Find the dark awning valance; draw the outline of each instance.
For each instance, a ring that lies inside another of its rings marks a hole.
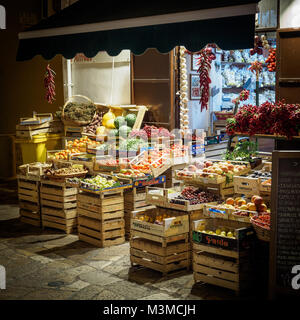
[[[103,1],[85,0],[76,3],[58,14],[47,19],[19,35],[20,41],[17,56],[18,61],[28,60],[37,55],[41,55],[46,59],[51,59],[57,54],[61,54],[66,58],[71,59],[78,53],[83,53],[88,57],[93,57],[100,51],[105,51],[110,55],[115,56],[125,49],[129,49],[135,54],[141,54],[148,48],[155,48],[162,53],[167,53],[178,45],[182,45],[192,52],[198,51],[208,43],[216,43],[221,49],[240,49],[252,47],[255,27],[255,12],[257,0],[240,1],[226,0],[211,0],[201,4],[191,1],[186,2],[184,8],[179,7],[170,9],[163,5],[152,2],[148,8],[140,6],[138,8],[129,2],[123,7],[114,8],[110,5],[103,5]]]

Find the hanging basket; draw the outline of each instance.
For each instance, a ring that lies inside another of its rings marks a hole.
[[[81,95],[74,95],[68,99],[64,105],[62,110],[62,114],[61,119],[65,126],[85,126],[92,122],[96,114],[97,110],[96,110],[97,108],[94,102],[89,98],[85,96]],[[66,118],[65,109],[68,104],[73,102],[74,104],[74,98],[80,98],[84,99],[88,101],[88,105],[87,103],[86,106],[91,105],[95,106],[95,112],[91,120],[87,121],[75,120],[73,120]]]

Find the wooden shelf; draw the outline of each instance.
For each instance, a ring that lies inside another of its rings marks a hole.
[[[283,136],[275,135],[259,134],[257,134],[252,136],[250,137],[252,137],[255,138],[273,139],[284,140],[288,140],[287,137]],[[249,137],[249,135],[240,133],[235,133],[234,136],[238,136]],[[293,139],[300,139],[300,136],[294,136]]]
[[[169,79],[133,79],[134,82],[149,83],[167,83],[171,80]]]

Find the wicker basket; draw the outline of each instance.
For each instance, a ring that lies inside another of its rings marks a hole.
[[[255,230],[257,236],[259,240],[265,241],[266,242],[270,242],[270,228],[266,225],[267,226],[263,226],[260,222],[260,224],[257,223],[255,217],[252,217],[251,220],[250,220]]]
[[[65,126],[83,126],[87,125],[92,122],[92,121],[95,116],[97,111],[95,111],[95,113],[93,117],[90,121],[85,121],[75,120],[65,119],[65,114],[64,112],[65,108],[69,103],[73,102],[74,98],[81,98],[87,100],[88,102],[96,107],[95,103],[89,98],[85,96],[81,95],[74,95],[68,99],[64,105],[62,110],[62,114],[61,119]]]

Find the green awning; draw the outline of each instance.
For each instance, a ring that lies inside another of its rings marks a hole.
[[[18,61],[28,60],[37,55],[41,55],[47,60],[52,58],[57,54],[61,54],[66,58],[71,59],[78,53],[83,53],[89,58],[93,57],[100,51],[106,51],[110,56],[115,56],[125,49],[131,50],[136,55],[142,54],[147,48],[155,48],[162,53],[166,53],[170,51],[176,46],[180,45],[184,46],[190,51],[194,52],[198,51],[208,43],[216,43],[222,50],[252,48],[255,29],[255,13],[257,0],[240,1],[228,0],[194,1],[188,1],[182,5],[175,8],[169,8],[161,2],[153,2],[148,5],[137,5],[130,1],[115,9],[113,3],[104,5],[102,1],[86,0],[80,1],[24,32],[19,35],[20,40],[17,56]]]

